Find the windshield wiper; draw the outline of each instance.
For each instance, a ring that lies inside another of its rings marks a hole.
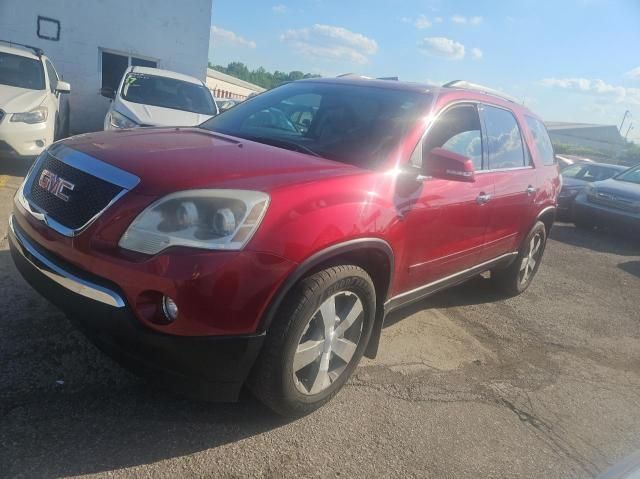
[[[281,139],[268,137],[258,136],[247,136],[246,139],[266,144],[273,146],[279,147],[298,152],[308,154],[313,156],[322,158],[322,155],[303,145],[294,142]]]

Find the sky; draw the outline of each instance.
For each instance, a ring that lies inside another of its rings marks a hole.
[[[513,96],[547,120],[619,125],[626,110],[632,113],[622,130],[623,136],[630,124],[629,140],[640,141],[640,0],[520,0],[516,1],[372,0],[242,0],[213,0],[209,55],[211,63],[225,65],[233,60],[243,62],[251,69],[261,66],[268,70],[298,70],[328,76],[353,73],[376,77],[397,76],[402,80],[440,84],[453,80],[462,79],[496,88]]]

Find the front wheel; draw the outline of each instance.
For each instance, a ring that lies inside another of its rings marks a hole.
[[[279,414],[292,417],[305,415],[325,404],[337,393],[349,378],[362,356],[370,336],[375,316],[376,301],[374,285],[370,277],[362,268],[350,264],[325,269],[300,281],[285,300],[268,332],[263,349],[250,376],[248,383],[249,388],[259,400]]]
[[[505,269],[492,271],[492,277],[499,288],[510,296],[515,296],[520,294],[528,288],[537,272],[541,262],[547,241],[546,230],[544,223],[538,221],[531,230],[521,245],[520,249],[516,258],[512,264]]]

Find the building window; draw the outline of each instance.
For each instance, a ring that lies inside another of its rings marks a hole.
[[[123,54],[118,54],[105,51],[101,51],[101,84],[102,88],[109,88],[116,91],[125,72],[129,66],[157,67],[157,61],[149,60]]]

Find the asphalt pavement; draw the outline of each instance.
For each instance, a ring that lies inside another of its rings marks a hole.
[[[190,401],[151,387],[105,357],[67,322],[63,314],[33,291],[19,276],[9,256],[6,231],[13,195],[27,167],[0,162],[0,457],[0,477],[261,477],[590,478],[640,447],[640,242],[604,232],[585,232],[563,223],[555,225],[540,269],[530,289],[520,297],[507,299],[496,293],[487,279],[481,277],[391,315],[384,331],[378,359],[364,360],[344,390],[328,405],[308,417],[289,422],[275,416],[246,394],[238,404],[213,404]]]

